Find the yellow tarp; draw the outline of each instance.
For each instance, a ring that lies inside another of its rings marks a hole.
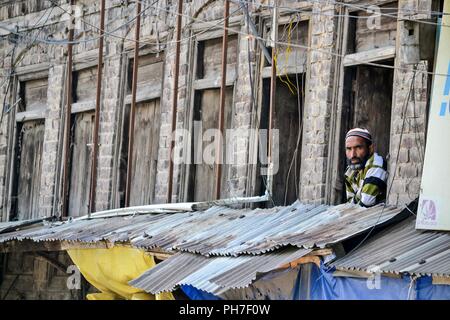
[[[154,295],[147,293],[140,289],[130,286],[128,282],[136,278],[149,269],[156,265],[152,256],[148,255],[145,251],[133,248],[121,246],[115,246],[108,249],[79,249],[67,250],[69,255],[87,281],[102,293],[87,294],[87,300],[109,300],[120,299],[143,300],[174,300],[172,293],[165,293]]]

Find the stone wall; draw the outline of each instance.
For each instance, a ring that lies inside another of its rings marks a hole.
[[[331,5],[316,4],[313,7],[313,13],[310,24],[310,45],[312,49],[309,55],[309,68],[306,83],[306,98],[303,122],[303,137],[300,191],[300,199],[308,202],[319,203],[323,203],[325,198],[325,187],[328,145],[330,140],[329,131],[331,101],[333,78],[333,68],[334,56],[330,53],[334,51],[334,40],[336,36],[335,13],[335,8]]]
[[[425,72],[430,70],[427,61],[420,61],[419,34],[419,24],[409,21],[399,20],[397,26],[398,30],[397,43],[398,50],[395,62],[394,84],[391,125],[391,132],[390,159],[389,163],[390,181],[392,185],[388,201],[394,204],[406,204],[416,199],[419,195],[425,149],[425,139],[427,119],[427,103],[429,99],[427,91],[428,85],[428,76]],[[419,2],[404,0],[399,2],[399,8],[405,11],[400,15],[409,19],[424,18],[424,15],[412,16],[408,14],[408,10],[430,10],[430,1]],[[417,72],[409,71],[416,68]]]
[[[336,31],[336,7],[313,2],[310,24],[309,59],[306,82],[306,100],[303,123],[303,135],[300,200],[319,203],[325,201],[325,191],[332,96],[334,57],[331,53],[335,49]],[[418,25],[399,20],[398,27],[396,66],[394,81],[390,162],[391,178],[395,177],[392,189],[393,201],[411,199],[417,194],[420,181],[426,122],[427,79],[422,72],[415,75],[414,100],[408,103],[405,122],[402,117],[404,103],[409,91],[412,73],[402,71],[420,62],[418,55]],[[121,123],[121,108],[123,108],[122,80],[125,76],[124,58],[133,48],[133,23],[125,24],[134,14],[134,4],[126,5],[119,1],[111,0],[107,2],[106,30],[114,30],[115,37],[106,37],[103,87],[100,120],[100,140],[96,202],[97,211],[114,207],[113,187],[116,182],[118,127]],[[61,131],[67,62],[66,45],[50,45],[40,42],[28,47],[29,42],[18,44],[14,55],[22,57],[14,68],[32,72],[34,66],[48,65],[48,86],[43,165],[44,171],[41,181],[40,214],[46,216],[58,213],[61,205],[58,192],[61,163]],[[149,10],[142,20],[142,40],[157,43],[165,56],[164,76],[162,80],[161,117],[155,197],[155,203],[166,202],[168,177],[171,117],[175,50],[174,29],[176,5],[175,1],[159,0],[159,9]],[[181,48],[177,124],[177,128],[184,128],[189,120],[191,93],[193,35],[189,28],[193,23],[204,24],[206,29],[211,28],[205,21],[216,21],[222,19],[223,7],[214,1],[199,1],[185,3],[183,20],[184,28]],[[256,55],[258,50],[255,39],[250,40],[250,56],[247,50],[249,39],[239,34],[239,51],[232,127],[245,129],[253,127],[248,56],[252,64],[252,80],[257,84]],[[12,25],[28,19],[33,23],[45,13],[50,13],[49,25],[40,31],[35,29],[29,38],[37,37],[44,39],[50,32],[54,39],[64,39],[67,35],[68,18],[57,8],[42,8],[32,1],[28,1],[29,8],[1,9],[2,19]],[[83,42],[74,46],[74,64],[81,64],[89,60],[95,63],[98,41],[87,41],[97,35],[93,26],[98,24],[98,6],[89,6],[82,2],[84,24],[85,30],[76,30],[76,37]],[[4,208],[3,217],[7,217],[6,198],[8,169],[8,134],[7,125],[10,120],[7,114],[1,125],[0,149],[0,205]],[[253,181],[248,181],[249,169],[247,165],[234,165],[230,167],[229,196],[254,195],[248,193]],[[7,76],[11,65],[10,56],[14,43],[4,38],[1,45],[3,75]],[[181,201],[184,167],[174,166],[174,180],[173,201]],[[242,147],[234,151],[233,157],[248,158],[250,139],[244,139]],[[185,144],[178,138],[175,151],[175,155],[186,155]],[[400,8],[414,9],[414,3],[400,0]],[[242,21],[237,30],[240,34],[248,32],[242,15]],[[394,167],[394,162],[399,144],[401,145],[398,164]],[[14,15],[24,9],[25,18]],[[186,19],[187,15],[196,16],[195,20]],[[1,89],[2,96],[6,89],[4,84]],[[428,8],[421,3],[419,10]],[[67,2],[62,2],[61,6],[67,7]],[[417,31],[411,35],[410,29]]]
[[[305,201],[324,202],[331,110],[334,62],[333,52],[336,38],[336,7],[314,2],[310,25],[310,46],[306,85],[306,100],[303,124],[303,136],[300,198]],[[121,92],[124,74],[124,55],[133,48],[133,23],[118,28],[134,16],[134,6],[112,0],[107,2],[107,30],[114,30],[115,37],[106,37],[103,87],[100,120],[100,140],[96,202],[97,209],[102,210],[115,206],[112,191],[116,180],[114,159],[118,141],[117,131],[121,121],[119,109],[123,107]],[[394,84],[390,162],[391,178],[395,177],[392,189],[393,201],[411,199],[417,194],[420,181],[423,149],[424,143],[427,80],[422,72],[415,76],[415,103],[409,101],[401,144],[400,135],[404,126],[403,106],[409,90],[412,73],[396,69]],[[48,106],[45,130],[43,174],[40,200],[42,216],[57,214],[61,205],[58,193],[61,147],[59,143],[62,111],[64,104],[64,88],[67,57],[65,45],[49,45],[39,42],[29,47],[20,42],[16,49],[16,56],[23,55],[15,67],[24,70],[33,66],[48,64]],[[155,203],[166,202],[168,177],[171,117],[175,46],[173,42],[175,38],[174,30],[176,2],[159,0],[159,9],[150,10],[143,18],[141,35],[142,39],[155,39],[161,42],[159,49],[164,51],[165,59],[163,86],[161,100],[161,119],[155,197]],[[190,89],[193,37],[188,25],[222,19],[223,9],[219,3],[198,0],[191,3],[185,3],[183,20],[184,28],[181,46],[177,128],[183,128],[189,120]],[[233,127],[246,129],[252,126],[251,98],[247,48],[249,41],[247,37],[240,37],[233,120]],[[30,37],[37,36],[42,38],[51,32],[54,38],[66,38],[68,20],[58,8],[41,8],[32,1],[28,1],[29,8],[2,9],[3,19],[11,19],[11,26],[25,19],[13,14],[25,9],[27,16],[34,22],[45,13],[49,12],[51,19],[41,33],[34,29]],[[398,21],[396,67],[407,68],[420,62],[418,56],[418,30],[411,36],[409,29],[417,29],[419,25]],[[249,195],[252,181],[247,181],[250,169],[245,165],[230,166],[229,196]],[[5,208],[7,165],[7,124],[10,120],[7,115],[2,123],[0,141],[0,205]],[[98,25],[98,6],[89,6],[81,2],[85,30],[75,30],[76,39],[86,40],[97,35],[93,26]],[[95,61],[98,41],[84,41],[74,46],[74,64],[81,63],[88,59]],[[184,171],[182,166],[174,166],[173,201],[180,201]],[[252,80],[257,83],[255,39],[250,40],[250,57],[253,68]],[[249,139],[244,139],[242,148],[235,150],[233,157],[248,158]],[[6,40],[1,43],[2,54],[10,57],[14,43]],[[186,154],[185,145],[178,138],[174,152],[177,156]],[[404,0],[399,3],[401,8],[414,9],[414,3]],[[11,63],[6,56],[3,62],[3,72],[6,76]],[[399,143],[401,147],[397,169],[393,163]],[[245,33],[247,29],[243,17],[239,33]],[[187,20],[186,15],[196,16],[195,20]],[[420,11],[429,8],[421,2]],[[62,2],[62,6],[67,9],[67,2]],[[205,24],[205,28],[211,29],[210,25]],[[5,84],[0,92],[5,92]],[[160,39],[154,37],[164,34]]]
[[[33,30],[27,39],[16,44],[12,33],[7,37],[3,31],[0,43],[0,103],[3,103],[8,75],[14,65],[13,73],[19,75],[47,70],[48,78],[47,103],[40,197],[40,216],[58,215],[61,207],[60,188],[63,120],[67,63],[67,46],[31,41],[36,37],[43,39],[67,39],[68,18],[61,9],[39,5],[40,1],[29,0],[0,6],[0,23],[11,29],[18,23],[21,29],[32,27],[41,16],[49,15],[45,28]],[[332,138],[330,132],[334,78],[337,29],[336,6],[315,1],[308,6],[312,9],[309,26],[309,46],[306,79],[306,95],[304,109],[300,183],[300,199],[305,202],[326,203],[327,164],[335,165],[327,157]],[[393,182],[389,202],[403,204],[418,197],[422,169],[425,140],[428,78],[425,73],[406,71],[414,66],[422,70],[430,67],[419,59],[418,24],[399,20],[397,24],[397,49],[395,64],[389,168]],[[117,204],[114,188],[117,182],[119,131],[122,121],[127,73],[126,62],[133,51],[134,24],[126,22],[135,16],[134,3],[117,0],[107,0],[106,30],[117,35],[106,37],[100,117],[97,189],[95,207],[97,211],[112,208]],[[162,83],[160,128],[154,203],[165,203],[167,199],[168,173],[170,154],[175,44],[174,28],[177,6],[175,0],[158,0],[158,8],[148,9],[141,22],[142,50],[160,51],[165,57]],[[194,46],[193,25],[202,25],[205,32],[215,29],[206,20],[220,26],[223,15],[223,1],[195,0],[184,3],[183,29],[181,46],[178,101],[176,124],[178,129],[186,128],[190,120]],[[253,129],[258,121],[253,117],[258,106],[252,106],[249,61],[252,69],[251,77],[255,86],[255,100],[258,101],[263,89],[257,87],[260,75],[257,60],[260,54],[256,39],[246,37],[247,28],[242,13],[232,4],[233,19],[240,15],[240,21],[233,27],[238,34],[238,57],[233,108],[232,128]],[[84,24],[74,33],[81,44],[74,45],[74,65],[96,67],[98,41],[88,41],[98,36],[95,26],[99,25],[98,6],[89,5],[87,1],[81,1]],[[13,112],[5,115],[0,126],[0,196],[1,220],[7,221],[9,215],[7,185],[12,146],[8,144],[13,133],[10,129],[15,120]],[[230,178],[227,190],[228,197],[260,195],[253,185],[256,180],[252,167],[245,165],[231,165],[228,174]],[[172,202],[184,201],[185,165],[174,165]],[[251,139],[245,136],[240,147],[232,151],[232,157],[248,159]],[[186,145],[179,136],[174,152],[178,157],[187,155]],[[419,1],[399,0],[400,8],[414,9]],[[267,19],[272,19],[269,11],[263,6],[254,8],[253,15],[264,14]],[[429,9],[430,1],[420,1],[420,11]],[[220,28],[216,28],[215,38],[220,36]],[[61,1],[61,6],[67,9],[67,1]],[[154,2],[144,1],[143,8]],[[10,91],[5,100],[10,104]],[[284,1],[283,6],[291,5],[290,1]],[[17,63],[11,61],[12,51]],[[191,21],[187,15],[197,17]],[[10,278],[2,287],[10,284]],[[62,293],[61,297],[70,298]]]

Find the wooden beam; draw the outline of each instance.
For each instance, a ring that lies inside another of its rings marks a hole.
[[[436,276],[432,276],[432,284],[435,285],[450,285],[450,277]]]
[[[166,260],[166,259],[171,257],[174,254],[166,253],[161,253],[150,251],[147,252],[147,253],[152,256],[160,260]]]
[[[38,120],[45,119],[47,114],[47,112],[44,107],[43,109],[39,108],[38,110],[27,111],[21,112],[16,113],[16,114],[15,118],[16,122],[22,122],[32,120]]]
[[[220,84],[221,78],[219,75],[217,78],[212,78],[214,79],[208,78],[195,80],[193,84],[194,91],[195,90],[203,90],[207,89],[220,88]],[[232,71],[228,70],[226,78],[226,86],[233,86],[236,79],[236,76],[234,70]]]
[[[334,278],[335,277],[347,277],[362,278],[366,278],[366,279],[374,276],[374,273],[364,271],[354,270],[338,270],[333,273]],[[397,279],[401,279],[403,277],[399,274],[391,273],[381,273],[381,276]]]
[[[277,70],[277,76],[293,74],[298,74],[303,73],[306,71],[303,65],[300,65],[296,66],[287,66],[279,70]],[[269,67],[264,67],[262,70],[261,76],[264,78],[270,78],[271,76],[272,70],[271,66],[267,66]]]
[[[0,243],[0,253],[19,252],[32,252],[42,254],[46,252],[71,250],[76,249],[107,249],[116,246],[121,246],[133,248],[133,246],[127,243],[113,243],[105,241],[101,241],[93,243],[86,243],[75,241],[49,241],[35,242],[31,240],[25,240],[21,241],[17,240],[13,240],[5,243]],[[174,254],[158,248],[154,248],[150,250],[143,248],[138,248],[145,251],[149,254],[161,260],[165,260]]]
[[[310,256],[308,255],[301,258],[295,260],[286,264],[283,265],[278,269],[294,268],[301,264],[312,263],[316,264],[317,267],[320,267],[321,259],[317,256]]]
[[[393,45],[388,47],[364,51],[352,54],[348,54],[344,56],[343,62],[344,66],[348,67],[349,66],[362,65],[367,63],[385,60],[395,58],[396,49]]]
[[[308,254],[309,255],[321,256],[325,256],[330,255],[334,253],[334,250],[330,248],[323,248],[325,249],[321,249],[315,250]]]
[[[55,259],[48,255],[48,253],[44,252],[33,252],[33,255],[37,257],[41,258],[54,267],[63,273],[67,273],[67,267],[56,259]]]
[[[206,28],[211,35],[214,31],[218,31],[219,37],[223,34],[223,26],[220,22],[220,19],[215,21],[201,22],[195,22],[191,24],[191,29],[194,33],[204,31]],[[241,13],[240,15],[234,16],[229,17],[228,28],[231,28],[228,31],[228,35],[232,35],[238,33],[240,29],[240,25],[243,19],[243,15]],[[236,30],[231,29],[236,27]]]
[[[85,101],[74,103],[72,105],[71,114],[93,111],[95,110],[95,100],[89,100]]]
[[[145,91],[141,91],[137,93],[136,98],[136,103],[140,103],[146,101],[156,99],[161,97],[162,89],[161,90],[161,85],[156,85],[152,86],[147,86]],[[132,99],[132,95],[130,94],[125,96],[125,104],[131,104]]]
[[[16,240],[0,243],[0,253],[19,252],[25,252],[48,251],[62,251],[72,249],[84,249],[103,248],[107,248],[108,246],[105,242],[89,243],[74,242],[64,241],[49,241],[35,242],[31,240],[24,240],[22,241]]]

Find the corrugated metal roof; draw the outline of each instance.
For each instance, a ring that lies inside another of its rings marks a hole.
[[[389,206],[385,208],[378,206],[368,209],[348,204],[331,207],[323,205],[307,205],[297,202],[290,206],[267,209],[233,209],[225,207],[214,207],[204,211],[170,214],[161,214],[74,221],[65,223],[59,223],[30,230],[16,231],[0,235],[0,243],[11,240],[56,241],[76,241],[89,243],[102,241],[115,242],[126,242],[137,248],[160,248],[166,251],[183,251],[205,255],[220,255],[260,254],[285,246],[291,245],[304,248],[324,247],[328,244],[337,243],[370,228],[374,225],[386,222],[401,212],[400,208]]]
[[[419,276],[424,275],[450,276],[450,232],[427,231],[415,230],[415,218],[409,218],[403,222],[385,230],[352,253],[332,263],[338,270],[353,270],[369,272],[396,273],[394,274],[406,273]]]
[[[191,285],[199,289],[215,294],[220,294],[230,289],[247,287],[256,279],[258,274],[263,274],[279,268],[288,263],[296,260],[308,254],[312,250],[294,248],[290,247],[264,255],[244,255],[237,257],[207,257],[200,255],[188,253],[179,253],[160,263],[137,278],[128,283],[133,286],[154,294],[166,291],[173,291],[177,285]]]
[[[376,224],[381,224],[393,218],[401,212],[401,208],[390,206],[385,208],[381,205],[367,209],[349,204],[330,207],[323,205],[311,205],[297,202],[290,206],[267,209],[233,209],[226,207],[213,207],[204,211],[169,214],[149,214],[137,216],[106,218],[58,223],[31,229],[0,234],[0,243],[12,240],[55,241],[73,241],[89,243],[102,241],[128,243],[135,247],[150,249],[156,248],[168,251],[182,251],[201,254],[207,256],[236,256],[244,254],[260,254],[290,245],[307,249],[318,247],[322,248],[327,245],[337,243],[371,228]]]
[[[33,225],[41,222],[45,220],[45,218],[41,218],[37,219],[23,220],[18,221],[2,222],[0,224],[0,233],[8,232],[13,231],[20,227],[24,227]]]

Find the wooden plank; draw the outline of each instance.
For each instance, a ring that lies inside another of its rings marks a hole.
[[[197,51],[199,52],[197,59],[201,61],[198,65],[198,71],[196,69],[197,79],[217,79],[221,73],[222,38],[215,38],[198,43],[202,50]],[[227,70],[235,70],[238,59],[238,38],[235,34],[228,37],[227,64]]]
[[[217,23],[217,21],[209,21],[207,22],[193,22],[191,25],[191,30],[195,32],[201,32],[205,30],[206,29],[211,29],[210,31],[204,32],[206,33],[213,34],[214,31],[223,33],[223,22],[221,23]],[[229,30],[229,35],[237,33],[234,30],[240,31],[240,25],[242,22],[243,16],[241,15],[234,15],[229,18],[229,27],[235,29],[233,30]],[[215,29],[219,29],[220,30],[215,30]]]
[[[336,270],[338,271],[333,272],[333,276],[336,277],[345,277],[364,278],[369,278],[374,275],[373,274],[368,272],[362,271],[350,270],[346,271],[340,270]]]
[[[197,118],[193,120],[201,121],[202,127],[201,136],[209,129],[214,129],[218,128],[218,122],[217,109],[219,104],[220,94],[220,89],[209,89],[202,91],[196,93],[199,94],[199,102],[197,113]],[[214,199],[213,190],[214,192],[214,164],[205,162],[202,156],[201,163],[195,165],[194,186],[194,201],[206,201]],[[233,93],[233,87],[227,87],[226,94],[225,107],[224,128],[225,130],[231,128]],[[228,178],[228,166],[224,165],[222,172],[221,190],[224,197],[229,187],[227,184]],[[204,141],[199,147],[203,154],[207,148],[211,151],[211,143],[214,143],[212,138],[208,141]],[[228,149],[225,144],[222,154],[226,155]],[[211,159],[215,159],[213,156]]]
[[[35,80],[39,79],[48,78],[48,71],[51,65],[47,62],[44,63],[34,64],[26,66],[19,66],[15,68],[15,72],[18,77],[19,82],[23,82],[31,80]]]
[[[17,241],[19,240],[15,240],[7,242],[0,244],[0,253],[10,253],[8,252],[16,253],[26,252],[45,251],[60,251],[72,249],[90,249],[109,248],[105,241],[98,242],[92,243],[85,243],[69,241],[46,241],[36,242],[29,240]]]
[[[450,277],[446,276],[447,277],[439,276],[432,276],[432,284],[435,285],[450,285]]]
[[[38,108],[37,110],[20,112],[16,113],[16,117],[15,118],[16,122],[24,122],[32,120],[36,120],[45,119],[47,114],[47,112],[45,108],[47,106],[43,106]]]
[[[156,99],[151,101],[137,104],[136,111],[134,139],[132,175],[131,179],[132,183],[130,191],[130,206],[137,205],[152,204],[154,196],[154,189],[156,178],[156,174],[158,155],[159,134],[160,122],[160,100]]]
[[[220,87],[221,80],[221,76],[217,76],[217,77],[210,78],[198,79],[194,81],[193,86],[194,90],[200,90],[211,89]],[[236,79],[236,70],[234,69],[229,69],[228,71],[227,69],[226,84],[227,86],[231,86],[235,83]]]
[[[388,47],[364,51],[352,54],[348,54],[344,56],[343,62],[344,66],[349,67],[347,66],[361,65],[365,63],[380,61],[394,58],[396,50],[395,51],[395,46],[390,46]]]
[[[75,103],[72,104],[71,113],[71,114],[75,114],[85,112],[94,111],[95,109],[95,100],[86,100],[88,101],[84,101]]]
[[[334,250],[330,248],[326,248],[328,249],[320,249],[312,251],[309,255],[325,256],[330,255],[334,253]]]
[[[351,270],[338,270],[334,272],[333,271],[333,276],[336,277],[347,277],[362,278],[366,278],[364,279],[370,278],[374,276],[374,273],[366,272],[367,271]],[[401,279],[403,277],[399,274],[391,273],[381,273],[381,276],[397,279]]]
[[[21,92],[22,100],[21,104],[25,106],[25,111],[45,110],[47,104],[47,100],[48,80],[47,78],[43,79],[39,79],[26,81],[21,83],[21,89],[20,87]]]
[[[161,82],[164,64],[164,61],[161,60],[161,57],[156,57],[158,56],[154,55],[147,55],[139,58],[139,69],[137,81],[137,88],[138,92],[145,89],[146,87],[150,87],[159,85],[161,88]]]
[[[87,243],[75,241],[46,241],[36,242],[29,240],[17,241],[19,240],[14,240],[4,243],[0,243],[0,253],[10,253],[14,255],[15,259],[11,264],[15,269],[7,270],[10,273],[17,271],[17,267],[20,266],[20,275],[25,270],[31,270],[33,260],[31,255],[23,255],[23,253],[30,252],[36,252],[42,254],[46,252],[65,251],[75,249],[107,249],[116,246],[128,247],[135,248],[128,243],[118,243],[112,244],[105,241],[100,241],[92,243]],[[159,248],[153,248],[149,250],[142,248],[148,254],[154,256],[161,260],[167,259],[175,253],[167,252]]]
[[[17,206],[17,216],[19,220],[31,219],[39,216],[39,199],[42,168],[42,158],[44,135],[44,122],[40,120],[36,121],[28,121],[23,124],[21,132],[20,159],[18,179]]]
[[[136,95],[136,102],[139,103],[155,99],[160,98],[162,93],[161,83],[158,84],[144,87],[146,88],[145,89],[141,88],[141,91],[138,91]],[[124,100],[125,104],[131,104],[131,94],[128,94],[125,98]]]
[[[318,267],[320,268],[321,259],[317,256],[305,256],[303,257],[286,264],[283,265],[278,269],[294,268],[298,266],[299,265],[309,263],[313,263]]]
[[[374,14],[363,10],[353,13],[354,16],[356,14],[362,18],[356,20],[355,48],[357,52],[361,52],[384,47],[395,46],[397,31],[397,20],[395,17],[398,13],[397,11],[398,5],[397,1],[379,7],[382,13],[392,15],[393,17],[383,15],[379,17],[380,23],[379,25],[375,25],[376,21],[367,19],[366,18]]]
[[[287,66],[282,69],[277,70],[277,76],[295,74],[300,74],[306,71],[306,68],[302,65],[298,65],[300,66]],[[261,74],[262,78],[270,78],[271,76],[271,68],[270,66],[268,67],[264,67]]]
[[[88,212],[89,193],[90,187],[91,166],[92,140],[94,121],[94,112],[77,113],[74,117],[71,161],[70,168],[69,202],[68,211],[68,215],[74,217],[87,214]]]
[[[92,68],[87,68],[76,72],[76,77],[75,88],[76,86],[74,102],[88,101],[91,100],[95,101],[95,90],[92,89],[96,88],[97,71],[97,67],[90,67]]]
[[[65,273],[67,269],[67,267],[56,259],[55,259],[45,252],[35,252],[34,255],[42,259],[55,268],[63,273]]]
[[[161,48],[158,44],[168,40],[169,32],[165,30],[156,34],[142,35],[139,42],[146,43],[145,48],[140,48],[140,53],[145,54],[161,50]],[[125,41],[123,45],[123,51],[127,53],[129,57],[133,57],[134,44],[136,44],[132,41]]]
[[[143,100],[143,97],[150,96],[145,100],[157,98],[161,96],[164,63],[162,54],[158,57],[156,54],[141,55],[138,62],[139,68],[137,83],[137,94],[136,101],[139,102]],[[131,58],[128,65],[128,71],[127,86],[126,90],[128,95],[131,97],[132,78],[132,73],[133,59]],[[131,98],[125,102],[127,104],[131,103]],[[153,91],[157,90],[158,94]]]

